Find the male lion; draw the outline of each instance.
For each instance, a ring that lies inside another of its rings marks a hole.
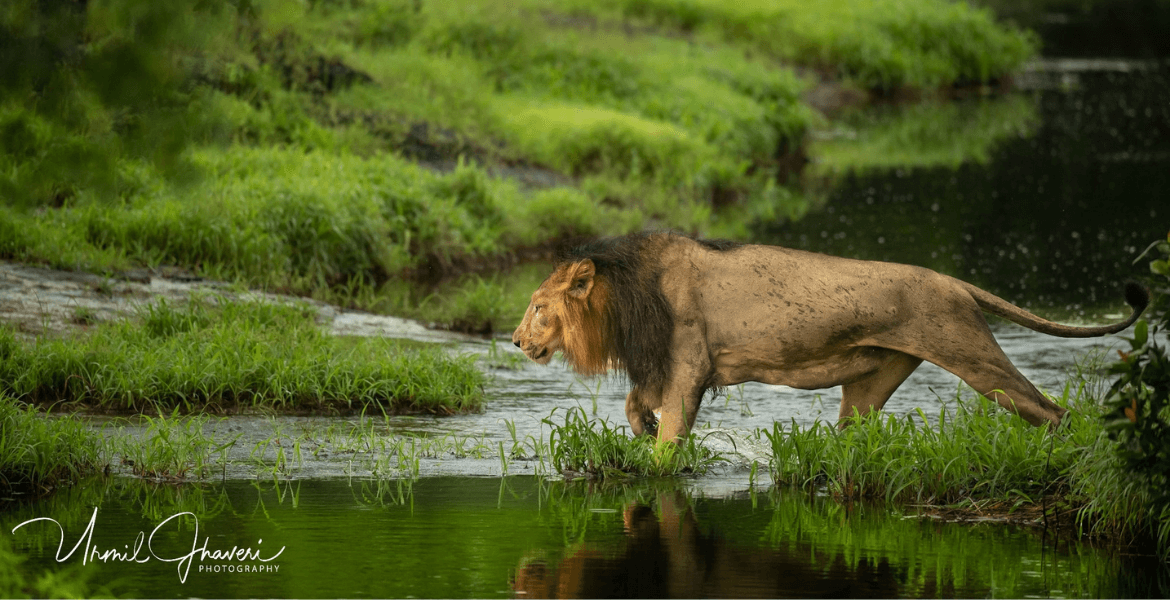
[[[553,272],[533,294],[525,316],[513,335],[513,342],[538,364],[547,364],[557,350],[578,373],[595,376],[613,368],[625,369],[632,384],[625,408],[634,435],[657,432],[659,440],[681,441],[693,425],[702,396],[709,388],[755,381],[810,390],[842,385],[840,419],[880,409],[896,389],[924,359],[952,372],[976,390],[1034,425],[1057,426],[1066,411],[1039,392],[1008,360],[989,330],[981,311],[987,311],[1039,332],[1060,337],[1094,337],[1118,332],[1135,322],[1148,303],[1148,291],[1136,284],[1126,285],[1126,298],[1134,313],[1122,323],[1097,327],[1072,327],[1044,320],[972,285],[925,268],[899,264],[848,259],[779,247],[698,240],[668,233],[645,233],[590,242],[561,255]],[[661,408],[661,420],[656,424],[653,410]]]

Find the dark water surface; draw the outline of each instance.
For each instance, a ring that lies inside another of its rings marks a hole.
[[[917,264],[962,278],[1027,308],[1099,320],[1122,307],[1120,281],[1147,272],[1146,262],[1131,264],[1139,253],[1170,230],[1170,61],[1154,59],[1043,59],[1017,79],[1022,91],[999,97],[967,99],[952,103],[898,106],[867,110],[846,120],[847,127],[821,146],[829,149],[809,184],[828,188],[824,206],[794,223],[757,223],[756,236],[760,241],[843,256]],[[899,166],[885,166],[882,155],[906,155]]]
[[[1084,544],[1046,538],[1041,531],[996,523],[946,523],[904,515],[900,510],[874,505],[849,505],[801,494],[739,494],[706,498],[685,489],[685,481],[646,482],[602,489],[525,477],[492,478],[435,477],[409,484],[341,479],[313,479],[276,484],[236,481],[206,486],[161,487],[123,479],[92,483],[30,507],[3,513],[0,523],[6,531],[31,518],[52,517],[64,528],[64,556],[80,539],[82,548],[64,563],[71,573],[124,595],[143,597],[819,597],[1141,597],[1165,595],[1165,568],[1142,557],[1125,557]],[[52,565],[62,533],[53,523],[41,522],[24,526],[13,535],[13,545],[35,565]],[[210,553],[235,548],[257,551],[241,560],[221,560]],[[132,555],[140,531],[144,540],[136,562],[117,559],[109,549]],[[88,539],[91,561],[80,563]],[[92,520],[92,536],[83,535]]]

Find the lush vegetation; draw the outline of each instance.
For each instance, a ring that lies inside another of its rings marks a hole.
[[[28,408],[8,394],[0,392],[0,495],[7,497],[15,493],[39,496],[52,492],[59,486],[68,486],[87,474],[93,473],[102,466],[102,444],[99,436],[82,421],[63,416],[41,414]]]
[[[88,583],[84,569],[79,566],[57,570],[36,568],[28,569],[22,566],[26,559],[11,549],[11,543],[7,537],[0,537],[0,595],[6,598],[83,598],[112,596],[108,588],[96,588]]]
[[[801,97],[814,82],[793,67],[815,68],[860,89],[926,88],[989,81],[1013,70],[1035,50],[1030,36],[995,24],[986,12],[943,1],[723,4],[712,2],[418,2],[394,0],[297,4],[219,0],[181,6],[119,0],[58,6],[20,0],[0,13],[6,76],[0,83],[0,257],[105,272],[172,263],[211,277],[387,310],[400,310],[372,287],[404,277],[437,277],[566,237],[661,227],[742,237],[749,218],[782,219],[804,211],[804,195],[775,184],[821,117]],[[424,315],[471,330],[500,320],[488,311],[464,313],[434,302]]]
[[[1170,557],[1170,358],[1167,354],[1166,335],[1170,328],[1170,236],[1165,240],[1151,245],[1143,255],[1153,253],[1148,281],[1152,294],[1151,304],[1142,320],[1136,325],[1129,352],[1119,352],[1120,359],[1111,365],[1111,371],[1117,375],[1106,400],[1108,412],[1105,416],[1109,437],[1115,442],[1116,462],[1107,485],[1101,486],[1099,499],[1090,506],[1091,512],[1101,518],[1124,523],[1130,529],[1144,528],[1155,531],[1164,556]],[[1104,498],[1123,498],[1128,501],[1118,502]]]
[[[114,411],[161,412],[235,411],[255,408],[312,411],[418,411],[446,414],[478,409],[481,405],[483,376],[470,357],[454,357],[437,348],[412,349],[388,339],[348,339],[331,337],[318,327],[313,308],[250,302],[228,302],[207,298],[176,307],[163,302],[147,305],[138,319],[98,325],[94,331],[68,338],[22,341],[9,329],[0,329],[0,390],[31,403],[50,405],[59,403]]]

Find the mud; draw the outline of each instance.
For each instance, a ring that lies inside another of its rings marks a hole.
[[[227,299],[287,303],[306,303],[318,310],[318,321],[336,335],[400,338],[426,342],[483,342],[482,338],[451,332],[431,330],[417,321],[342,309],[325,303],[292,296],[246,290],[221,282],[203,280],[179,269],[139,270],[106,276],[82,272],[63,271],[0,261],[0,320],[10,324],[25,335],[59,334],[86,328],[101,322],[122,319],[133,315],[142,306],[161,298],[171,302],[185,302],[194,295],[206,294],[222,296]]]

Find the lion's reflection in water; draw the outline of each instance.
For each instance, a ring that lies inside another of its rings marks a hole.
[[[625,538],[615,549],[584,547],[554,565],[542,560],[524,561],[511,581],[517,598],[728,597],[802,597],[875,598],[899,596],[901,587],[885,558],[875,563],[863,558],[850,567],[842,553],[827,561],[817,561],[811,548],[788,548],[784,551],[738,546],[701,528],[685,496],[679,492],[660,494],[656,508],[641,503],[627,507],[624,514]]]

